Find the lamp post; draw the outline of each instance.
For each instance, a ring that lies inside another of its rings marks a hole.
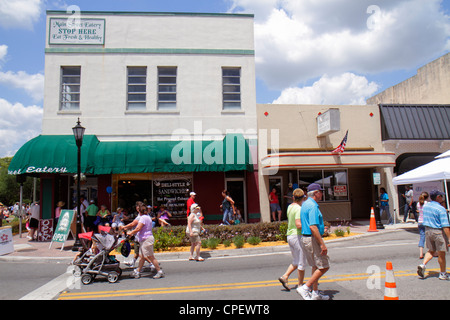
[[[77,199],[76,197],[77,205],[77,216],[76,233],[76,237],[75,242],[73,246],[72,251],[78,251],[81,246],[81,242],[79,238],[79,233],[81,233],[81,224],[80,193],[80,189],[81,167],[81,149],[85,128],[81,126],[79,117],[76,126],[72,128],[76,143],[77,147]]]

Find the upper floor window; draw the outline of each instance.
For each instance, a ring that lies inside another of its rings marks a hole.
[[[147,71],[147,67],[127,67],[127,110],[141,110],[146,108],[146,93]]]
[[[223,67],[222,70],[223,95],[223,110],[230,109],[241,109],[241,89],[240,82],[241,72],[241,68],[227,68]]]
[[[61,67],[61,81],[60,104],[60,110],[80,110],[80,95],[81,73],[81,66],[72,66],[70,67]]]
[[[176,99],[177,67],[158,67],[158,110],[176,109]]]

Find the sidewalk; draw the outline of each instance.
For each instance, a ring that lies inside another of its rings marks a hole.
[[[46,242],[28,241],[26,232],[21,235],[13,235],[14,252],[0,256],[0,262],[4,261],[11,262],[28,262],[26,261],[64,263],[69,264],[73,259],[77,252],[72,251],[74,240],[65,241],[63,250],[61,251],[62,243],[55,242],[50,246],[50,242]],[[357,220],[351,222],[350,227],[352,233],[357,233],[357,235],[348,237],[326,240],[328,242],[344,241],[364,236],[376,235],[382,233],[395,231],[400,229],[413,228],[417,228],[417,224],[411,220],[406,223],[399,223],[392,225],[384,225],[384,229],[381,229],[376,232],[368,232],[369,226],[369,220]],[[202,256],[206,258],[210,257],[242,255],[289,251],[288,245],[283,245],[240,249],[218,250],[214,250],[202,249]],[[189,252],[156,252],[155,254],[159,260],[184,259],[188,258]],[[122,260],[122,255],[117,259]],[[335,227],[330,228],[333,231]]]

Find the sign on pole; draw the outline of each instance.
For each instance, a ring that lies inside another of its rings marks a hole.
[[[65,210],[62,210],[59,218],[58,223],[53,235],[52,241],[49,248],[51,248],[52,243],[55,242],[59,242],[63,243],[61,250],[63,250],[64,244],[64,243],[67,239],[68,235],[71,230],[71,225],[73,220],[75,216],[75,210],[69,210],[63,209]]]

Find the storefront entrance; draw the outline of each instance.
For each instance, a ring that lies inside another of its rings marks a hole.
[[[127,212],[131,213],[131,214],[135,212],[135,207],[136,201],[141,201],[148,205],[152,206],[152,186],[151,181],[147,180],[119,180],[118,187],[118,207],[124,208]]]
[[[229,191],[231,197],[235,203],[235,208],[240,210],[241,215],[243,220],[248,222],[247,209],[246,199],[245,192],[246,188],[245,187],[245,180],[242,178],[228,178],[225,180],[226,186],[226,190]]]

